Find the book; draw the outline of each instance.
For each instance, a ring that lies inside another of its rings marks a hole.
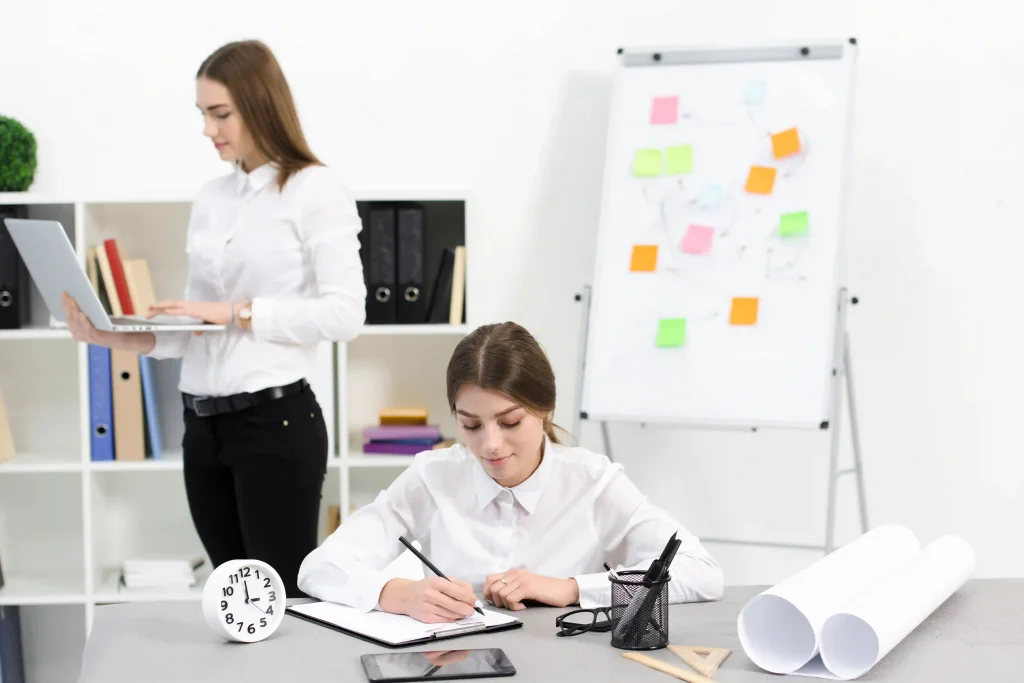
[[[368,441],[393,441],[415,439],[420,440],[425,439],[436,440],[441,438],[440,428],[435,425],[385,425],[381,426],[370,426],[363,429],[363,438]]]
[[[428,415],[426,408],[407,407],[388,407],[379,410],[379,422],[381,426],[392,425],[427,425]]]

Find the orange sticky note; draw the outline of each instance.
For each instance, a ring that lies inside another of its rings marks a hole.
[[[800,138],[796,128],[792,128],[775,134],[771,136],[773,154],[776,159],[784,158],[795,154],[799,152],[801,148]]]
[[[753,325],[757,323],[759,300],[758,298],[749,298],[737,297],[732,300],[732,305],[730,315],[730,325]]]
[[[745,188],[747,192],[758,194],[771,194],[773,189],[776,176],[776,169],[772,167],[752,166],[747,180]]]
[[[655,271],[657,263],[658,249],[658,245],[634,245],[630,265],[630,270],[636,272],[651,272]]]

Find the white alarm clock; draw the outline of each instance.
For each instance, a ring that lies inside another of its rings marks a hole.
[[[229,640],[248,643],[263,640],[275,631],[285,616],[286,598],[285,586],[278,573],[265,562],[249,559],[225,561],[211,573],[204,586],[203,597],[203,611],[206,622],[215,632]]]

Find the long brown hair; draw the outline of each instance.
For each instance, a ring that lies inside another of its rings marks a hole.
[[[554,430],[561,429],[551,421],[556,401],[556,384],[553,370],[545,353],[534,337],[524,327],[512,322],[480,326],[457,344],[447,368],[447,396],[450,409],[454,412],[456,395],[463,386],[470,385],[504,394],[543,420],[545,434],[555,443],[561,443]]]
[[[306,141],[297,113],[289,85],[277,60],[269,48],[262,41],[248,40],[228,43],[219,48],[204,60],[197,73],[196,78],[204,77],[219,82],[227,88],[258,151],[265,157],[279,166],[278,185],[281,190],[293,174],[311,165],[322,164],[311,151]]]

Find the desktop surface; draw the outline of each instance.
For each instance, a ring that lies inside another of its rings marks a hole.
[[[199,602],[164,602],[97,606],[92,630],[85,649],[80,683],[181,683],[219,683],[236,680],[257,683],[296,679],[353,683],[367,681],[359,660],[361,654],[405,651],[382,648],[290,616],[268,640],[250,644],[228,643],[218,639],[204,623]],[[1024,667],[1024,579],[982,579],[968,582],[867,674],[856,680],[909,683],[962,680],[995,681],[1019,680]],[[570,609],[535,607],[514,613],[525,625],[514,631],[464,636],[430,649],[502,648],[518,672],[510,681],[647,681],[667,683],[675,678],[622,657],[622,651],[611,647],[609,633],[588,633],[568,638],[556,637],[555,616]],[[722,602],[673,605],[670,609],[670,644],[729,648],[733,652],[712,678],[720,683],[777,683],[781,677],[757,669],[741,649],[736,632],[736,618],[747,601],[765,587],[729,587]],[[666,649],[648,654],[688,671],[688,667]]]

